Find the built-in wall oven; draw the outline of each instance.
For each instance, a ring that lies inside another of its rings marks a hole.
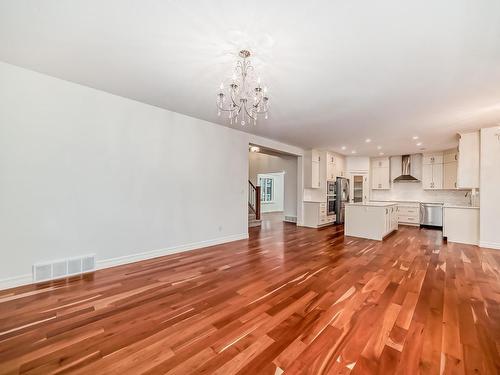
[[[327,215],[335,215],[336,211],[336,181],[334,180],[331,180],[327,181],[327,193],[326,191],[327,199]]]
[[[326,191],[327,196],[335,196],[336,194],[336,181],[334,180],[330,180],[328,181],[327,182],[327,193]]]
[[[334,196],[327,196],[327,215],[335,215],[336,209],[336,197]]]

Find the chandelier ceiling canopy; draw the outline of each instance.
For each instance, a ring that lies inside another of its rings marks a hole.
[[[266,119],[268,118],[268,108],[269,98],[267,92],[267,87],[262,86],[260,77],[256,77],[253,66],[251,64],[249,58],[251,54],[249,50],[241,50],[238,55],[242,58],[237,63],[231,80],[225,85],[223,81],[220,86],[220,90],[217,96],[217,101],[218,115],[220,116],[222,112],[227,113],[231,124],[235,123],[239,123],[244,126],[250,123],[257,124],[258,116],[263,114]]]

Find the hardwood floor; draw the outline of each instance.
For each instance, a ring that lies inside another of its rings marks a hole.
[[[500,252],[466,245],[443,244],[437,231],[404,227],[383,242],[344,237],[341,227],[318,230],[298,228],[291,224],[275,223],[270,226],[251,229],[250,239],[103,270],[85,277],[0,291],[0,374],[26,373],[33,374],[67,373],[88,374],[210,374],[360,374],[439,374],[443,373],[500,374]]]

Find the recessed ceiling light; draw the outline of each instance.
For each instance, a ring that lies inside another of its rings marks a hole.
[[[378,145],[380,146],[377,146],[377,149],[380,150],[382,149],[382,146]]]
[[[415,140],[419,139],[419,136],[413,136],[412,139]]]
[[[422,145],[422,142],[419,142],[415,145],[420,146]]]
[[[260,150],[261,149],[257,146],[250,146],[250,152],[259,152]]]
[[[382,156],[384,155],[384,152],[380,152],[379,155]]]
[[[351,151],[352,154],[356,154],[356,151],[354,150]]]
[[[346,146],[342,146],[341,148],[342,150],[346,150]]]
[[[371,141],[370,137],[369,139],[368,137],[365,141],[366,143],[370,143]]]

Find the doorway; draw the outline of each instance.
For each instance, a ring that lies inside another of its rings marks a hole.
[[[250,145],[249,152],[249,186],[254,186],[259,188],[260,192],[260,216],[263,223],[289,222],[293,223],[297,223],[297,200],[298,182],[297,173],[298,157],[296,156],[254,145]],[[254,219],[250,209],[249,218]],[[255,220],[252,220],[252,224],[255,224]],[[249,199],[251,193],[249,190]]]

